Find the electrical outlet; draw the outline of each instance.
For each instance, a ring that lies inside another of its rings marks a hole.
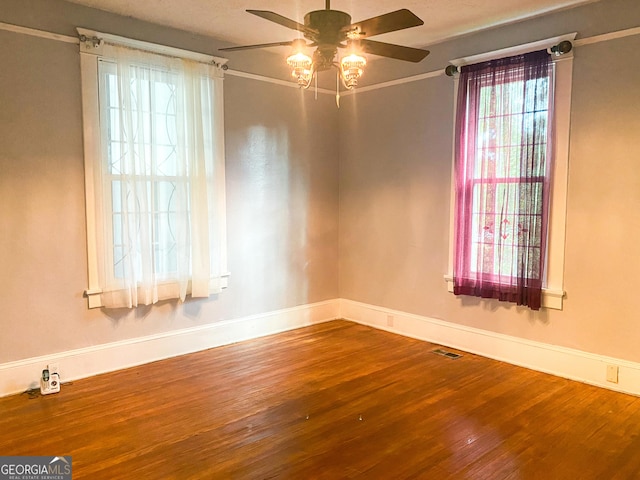
[[[618,381],[619,367],[614,365],[607,365],[606,380],[609,382],[614,383],[618,383]]]
[[[387,326],[389,327],[393,327],[394,325],[394,316],[392,315],[387,315]]]

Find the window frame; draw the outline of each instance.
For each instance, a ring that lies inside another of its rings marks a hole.
[[[216,66],[226,69],[227,59],[185,50],[127,38],[83,28],[76,28],[80,38],[80,63],[84,154],[86,222],[88,273],[88,287],[84,292],[90,309],[102,307],[101,295],[103,291],[99,283],[99,255],[98,238],[102,238],[104,229],[109,225],[110,220],[103,217],[102,213],[96,212],[96,192],[94,186],[94,179],[97,174],[94,167],[94,159],[102,157],[101,131],[100,126],[101,117],[99,88],[100,84],[99,61],[104,54],[103,49],[104,41],[154,54],[182,58]],[[229,274],[225,273],[221,281],[220,288],[226,288]],[[167,284],[166,291],[171,291],[174,287]],[[161,293],[165,287],[161,284],[158,289]],[[187,290],[191,292],[191,281]]]
[[[563,278],[566,228],[566,214],[569,150],[571,95],[573,60],[573,50],[561,56],[553,56],[554,73],[554,131],[553,135],[555,156],[551,174],[551,189],[546,257],[546,267],[542,293],[542,307],[562,310],[565,295]],[[452,60],[451,64],[457,67],[530,52],[552,47],[565,40],[574,42],[577,32],[495,51]],[[454,123],[452,141],[453,152],[452,159],[450,209],[448,272],[444,277],[449,292],[453,292],[455,207],[455,126],[457,97],[459,85],[459,76],[454,76]]]

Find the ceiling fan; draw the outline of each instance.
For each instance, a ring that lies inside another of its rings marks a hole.
[[[303,37],[289,41],[223,48],[219,50],[232,51],[279,46],[293,46],[293,52],[287,59],[287,63],[293,68],[292,75],[301,87],[308,88],[316,73],[336,67],[346,88],[351,89],[357,86],[357,81],[363,73],[366,62],[365,53],[411,62],[419,62],[431,52],[426,50],[369,40],[369,37],[422,25],[423,21],[409,10],[402,9],[351,24],[351,17],[348,13],[330,9],[330,0],[325,0],[325,10],[311,11],[304,16],[304,25],[274,12],[262,10],[247,10],[247,12],[301,33]],[[342,57],[339,63],[334,60],[339,49],[346,49],[349,54]],[[305,49],[315,47],[312,58],[305,53]]]

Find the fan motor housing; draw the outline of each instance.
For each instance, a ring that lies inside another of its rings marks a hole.
[[[317,34],[304,35],[310,40],[320,44],[331,44],[336,46],[346,38],[346,34],[342,29],[351,24],[351,16],[345,12],[334,10],[326,10],[311,11],[304,16],[304,22],[305,26],[318,32]]]

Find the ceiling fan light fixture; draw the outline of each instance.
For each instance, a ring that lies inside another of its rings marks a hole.
[[[347,89],[355,88],[364,71],[367,61],[362,52],[378,56],[417,63],[429,54],[428,50],[419,49],[372,40],[369,37],[423,25],[425,23],[409,10],[404,8],[354,23],[348,13],[331,9],[330,0],[325,0],[325,9],[307,12],[303,24],[274,12],[265,10],[247,10],[247,12],[287,28],[298,31],[299,38],[289,42],[278,42],[223,48],[230,51],[290,45],[293,51],[287,58],[287,63],[292,70],[292,76],[296,79],[299,86],[306,89],[311,83],[316,76],[320,72],[336,68],[337,86],[339,91],[340,78]],[[350,54],[345,55],[341,60],[337,50],[342,48],[347,48]],[[304,50],[315,47],[313,55],[309,56]]]
[[[343,82],[346,88],[351,89],[355,88],[359,79],[363,74],[367,62],[365,57],[356,53],[351,53],[341,59],[340,66]]]
[[[292,75],[297,81],[299,85],[305,88],[309,86],[313,76],[312,59],[302,50],[305,45],[304,41],[299,42],[294,42],[293,45],[294,51],[287,59],[287,63],[292,69]]]

